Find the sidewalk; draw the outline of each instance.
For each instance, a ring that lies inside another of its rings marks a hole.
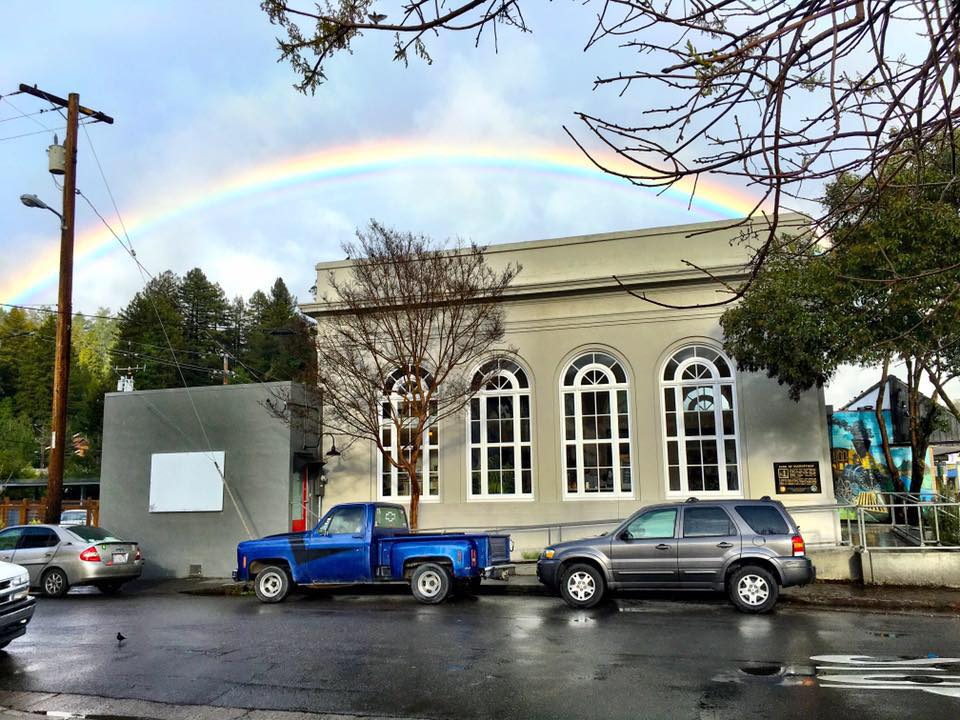
[[[240,708],[198,705],[179,705],[139,700],[107,698],[70,694],[0,691],[0,720],[25,720],[41,718],[57,718],[61,720],[80,720],[86,718],[93,720],[182,720],[405,720],[401,717],[391,716],[387,718],[373,715],[329,714],[274,710],[253,710]]]
[[[840,582],[818,582],[808,586],[786,588],[782,590],[780,602],[784,605],[826,610],[866,610],[879,613],[960,615],[960,589],[864,585]],[[179,593],[214,596],[252,594],[251,587],[221,579],[184,579],[136,583],[131,592],[151,594]],[[518,563],[518,574],[505,581],[484,581],[478,594],[491,595],[549,596],[549,591],[531,574],[532,564]],[[680,592],[628,592],[625,597],[651,599],[676,597]],[[355,589],[359,592],[396,592],[393,586],[380,586],[376,588]]]

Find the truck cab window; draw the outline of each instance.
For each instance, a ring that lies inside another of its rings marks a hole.
[[[360,507],[348,507],[335,512],[327,526],[326,533],[330,535],[335,534],[355,534],[363,532],[364,522],[364,508]]]
[[[376,508],[375,517],[375,527],[387,529],[407,529],[407,522],[404,510],[400,508],[392,507],[385,507],[381,506]]]

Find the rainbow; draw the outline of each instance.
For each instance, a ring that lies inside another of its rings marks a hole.
[[[531,173],[601,184],[612,189],[642,192],[623,179],[597,169],[574,147],[520,147],[447,145],[440,142],[404,139],[373,142],[324,149],[268,162],[226,175],[204,187],[191,189],[166,204],[123,214],[126,228],[136,247],[139,238],[181,217],[257,195],[316,183],[339,183],[413,170],[440,170],[465,167],[482,171]],[[53,246],[18,268],[17,272],[6,279],[0,279],[0,302],[23,303],[57,283],[59,247]],[[704,219],[720,219],[744,216],[751,212],[757,201],[745,192],[700,179],[691,208]],[[75,263],[78,268],[109,253],[123,250],[107,228],[99,223],[78,231],[75,244]],[[657,199],[686,208],[690,198],[690,185],[669,188]]]

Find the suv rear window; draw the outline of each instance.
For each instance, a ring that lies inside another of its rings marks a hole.
[[[724,510],[719,507],[704,507],[700,508],[685,508],[683,518],[683,537],[707,537],[737,535],[737,530]]]
[[[777,508],[771,506],[754,505],[736,506],[737,512],[758,535],[782,535],[789,534],[790,530],[783,516]]]

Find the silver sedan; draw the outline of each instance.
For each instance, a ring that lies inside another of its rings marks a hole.
[[[24,525],[0,529],[0,561],[12,562],[27,568],[31,586],[49,598],[64,596],[72,585],[94,585],[107,595],[117,593],[123,584],[140,576],[142,572],[143,559],[137,543],[121,539],[102,528],[86,526]]]

